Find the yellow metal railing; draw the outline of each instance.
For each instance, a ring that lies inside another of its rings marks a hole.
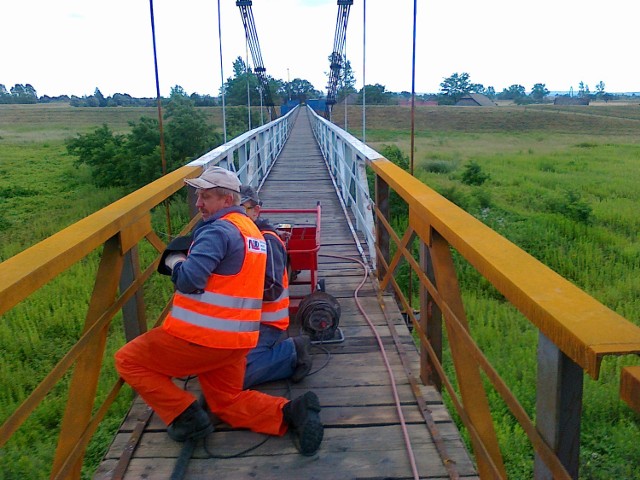
[[[381,290],[391,285],[414,327],[421,344],[421,377],[423,381],[445,387],[457,411],[469,432],[481,478],[505,478],[506,474],[481,374],[482,372],[500,395],[531,441],[537,456],[535,474],[537,478],[577,478],[583,370],[596,380],[604,355],[640,354],[640,328],[614,312],[391,162],[381,157],[366,162],[376,174],[375,217],[377,273]],[[543,353],[538,356],[538,400],[535,426],[523,408],[471,337],[452,255],[452,248],[460,254],[539,330]],[[407,262],[419,283],[421,316],[417,316],[394,278],[394,273],[401,261]],[[633,408],[640,409],[640,367],[628,367],[622,370],[621,397]],[[389,223],[390,190],[395,191],[406,203],[410,213],[406,232],[397,234]],[[459,391],[459,397],[442,367],[442,322],[446,329]],[[410,247],[417,238],[420,246],[420,261],[415,260]],[[570,453],[557,453],[567,449],[567,441],[574,447]],[[391,241],[396,252],[391,256]],[[548,394],[551,399],[541,398]]]
[[[79,478],[85,449],[93,434],[122,387],[122,380],[115,382],[103,403],[98,406],[94,404],[109,325],[114,317],[141,289],[155,271],[159,260],[159,255],[143,271],[137,270],[127,288],[118,292],[126,256],[133,252],[137,254],[137,245],[145,239],[160,253],[166,246],[151,227],[151,210],[184,186],[184,177],[194,177],[202,170],[201,166],[185,166],[148,185],[0,264],[0,316],[50,281],[99,248],[103,249],[81,337],[28,397],[0,427],[0,447],[2,447],[68,371],[73,371],[66,408],[62,423],[50,478]],[[142,329],[146,328],[146,319],[139,322]]]

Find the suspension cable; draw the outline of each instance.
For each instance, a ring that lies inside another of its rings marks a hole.
[[[248,118],[248,130],[252,130],[251,113],[251,106],[250,85],[249,62],[248,44],[248,40],[246,40],[245,45],[245,56],[246,54],[245,72],[247,83],[247,96]]]
[[[261,53],[259,41],[252,10],[252,0],[236,0],[236,6],[239,7],[245,31],[246,39],[253,58],[254,70],[259,82],[264,90],[264,97],[265,103],[269,108],[269,112],[273,120],[277,115],[274,103],[269,86],[269,83]]]
[[[351,5],[353,4],[353,0],[337,0],[338,10],[334,40],[333,50],[330,56],[330,68],[329,81],[327,87],[326,109],[327,117],[331,115],[332,106],[336,103],[336,92],[341,70],[345,64],[345,52],[346,34],[349,14]]]
[[[416,29],[417,7],[417,0],[414,0],[413,21],[413,34],[412,57],[412,76],[411,99],[411,121],[410,144],[410,174],[414,176],[414,156],[415,150],[414,146],[415,132],[415,70],[416,48]],[[413,310],[412,291],[413,291],[412,284],[412,280],[413,274],[412,269],[409,269],[408,276],[408,286],[407,293],[409,301],[409,305]]]
[[[348,132],[348,125],[347,100],[348,94],[349,96],[348,90],[345,89],[345,95],[343,100],[344,104],[344,130]],[[344,51],[345,69],[343,74],[344,76],[343,89],[346,84],[347,64],[347,54],[346,45],[345,43]]]
[[[366,77],[366,0],[363,0],[363,78],[362,101],[362,142],[366,144]]]
[[[167,172],[167,168],[165,152],[165,146],[163,125],[162,104],[160,92],[158,67],[156,39],[155,32],[155,20],[154,15],[153,0],[149,0],[150,4],[150,15],[152,36],[155,76],[156,92],[158,115],[160,142],[160,148],[162,171],[163,177]],[[169,202],[166,199],[164,202],[167,228],[167,233],[170,239],[172,237],[172,233]]]
[[[416,38],[417,0],[414,0],[413,23],[413,35],[412,58],[412,79],[411,102],[411,139],[410,168],[410,172],[413,177],[414,173],[414,148],[415,126],[415,73],[416,51]]]
[[[221,86],[222,108],[222,112],[223,134],[224,143],[227,143],[226,115],[225,94],[225,86],[223,68],[222,43],[221,29],[221,25],[220,0],[217,1],[218,13],[218,24],[219,46],[220,67],[221,79]]]

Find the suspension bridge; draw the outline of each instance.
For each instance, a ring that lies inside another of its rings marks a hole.
[[[419,357],[405,323],[391,295],[377,291],[362,263],[369,265],[368,255],[362,256],[358,235],[354,238],[348,222],[353,220],[345,214],[319,147],[313,136],[308,111],[303,109],[292,122],[291,133],[275,164],[261,187],[260,194],[266,208],[283,209],[291,208],[312,209],[320,202],[322,214],[320,251],[318,275],[325,283],[325,289],[339,301],[342,313],[339,325],[345,341],[320,344],[313,348],[315,371],[299,384],[293,386],[284,381],[263,385],[257,389],[270,393],[294,398],[309,390],[317,391],[321,402],[327,448],[315,460],[298,455],[289,437],[265,438],[247,431],[235,431],[224,425],[218,425],[215,433],[199,445],[188,463],[185,478],[203,478],[214,469],[221,478],[402,478],[412,473],[403,434],[407,433],[412,443],[421,449],[416,453],[417,471],[422,478],[440,478],[454,472],[463,478],[476,476],[475,469],[437,390],[432,386],[422,386],[419,381]],[[126,472],[123,478],[170,478],[182,449],[166,436],[166,427],[155,416],[149,417],[143,431],[136,430],[141,418],[147,419],[147,406],[138,399],[121,429],[94,478],[112,478]],[[387,372],[377,338],[389,354],[391,372]],[[127,446],[136,442],[137,446],[127,463],[122,458]],[[295,335],[302,325],[291,325],[290,333]],[[397,407],[403,412],[405,425],[400,424]],[[394,401],[393,386],[397,389],[399,404]],[[255,450],[239,456],[242,451],[255,446]],[[197,383],[188,386],[198,395]],[[355,289],[364,281],[355,296]]]
[[[303,104],[283,115],[234,139],[0,264],[0,314],[7,312],[101,248],[94,289],[87,306],[85,328],[77,342],[0,427],[0,446],[4,445],[69,372],[72,378],[51,471],[51,478],[79,478],[87,445],[122,389],[122,380],[116,381],[107,395],[98,402],[95,394],[102,371],[114,360],[103,357],[110,324],[121,312],[127,341],[162,321],[170,309],[168,304],[157,318],[147,319],[144,290],[154,275],[165,244],[151,222],[152,211],[184,187],[183,178],[196,176],[209,166],[218,165],[235,171],[242,182],[257,187],[268,209],[321,207],[318,275],[325,290],[340,302],[339,337],[313,346],[314,370],[300,383],[275,382],[258,387],[263,391],[294,398],[311,389],[319,395],[326,435],[319,451],[309,458],[299,455],[287,437],[268,437],[233,429],[218,420],[215,432],[188,451],[166,435],[166,427],[140,399],[136,399],[93,477],[99,479],[181,478],[445,478],[506,478],[506,471],[487,397],[489,388],[499,394],[535,449],[535,478],[578,478],[584,373],[597,379],[603,357],[640,353],[640,328],[618,315],[349,134]],[[539,331],[536,413],[532,420],[479,348],[470,331],[452,254],[455,249]],[[350,2],[340,0],[336,41],[331,58],[327,105],[333,105]],[[632,408],[640,412],[640,366],[621,369],[620,397]],[[418,283],[420,307],[415,311],[394,278],[401,262],[409,265]],[[409,222],[404,232],[396,232],[389,221],[391,191],[407,206]],[[472,446],[467,449],[441,394],[446,392]],[[238,1],[249,41],[255,36],[249,2]],[[196,380],[176,379],[177,383],[197,395],[199,388]],[[447,341],[454,375],[448,375],[442,355]],[[139,251],[149,246],[158,254],[145,265]],[[255,49],[256,74],[266,73]],[[304,325],[294,320],[289,331],[294,336]],[[410,252],[413,242],[419,243],[419,259]],[[373,177],[374,192],[369,191],[368,170]]]

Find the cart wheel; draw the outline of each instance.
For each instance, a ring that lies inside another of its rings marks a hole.
[[[324,292],[326,291],[325,286],[325,279],[319,279],[316,288],[316,290],[318,290],[322,292]]]
[[[341,310],[338,301],[332,296],[324,292],[316,291],[311,294],[306,296],[301,302],[296,316],[296,320],[302,327],[303,331],[309,335],[312,341],[327,341],[333,339],[338,326]]]

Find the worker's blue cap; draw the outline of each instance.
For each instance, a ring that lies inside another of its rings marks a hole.
[[[261,201],[256,190],[252,186],[248,185],[243,185],[240,187],[241,201],[241,205],[249,201],[253,202],[253,203],[258,205],[262,205]]]

